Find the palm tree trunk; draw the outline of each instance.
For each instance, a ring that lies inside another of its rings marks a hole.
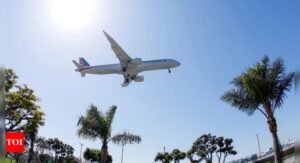
[[[121,163],[123,163],[123,156],[124,148],[124,144],[122,144],[122,148],[121,159]]]
[[[101,163],[106,163],[108,150],[107,142],[105,141],[103,141],[101,151]]]
[[[28,159],[28,163],[31,163],[33,156],[33,154],[34,150],[33,152],[34,142],[34,138],[31,138],[30,142],[31,140],[30,144],[29,155]]]
[[[274,159],[275,163],[282,163],[282,150],[281,146],[277,133],[277,126],[276,119],[272,116],[273,117],[269,118],[268,123],[270,131],[272,135],[273,141],[274,155]]]

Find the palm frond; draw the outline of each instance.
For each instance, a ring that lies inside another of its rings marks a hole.
[[[87,110],[86,112],[86,116],[81,116],[78,121],[77,126],[79,126],[79,128],[77,132],[78,136],[89,139],[94,140],[99,136],[99,129],[100,131],[103,127],[105,123],[103,123],[103,117],[101,114],[101,112],[99,112],[97,106],[91,104]]]
[[[106,141],[110,138],[111,134],[111,126],[116,110],[116,106],[111,107],[104,115],[100,109],[99,111],[96,105],[91,104],[88,108],[86,112],[86,115],[84,116],[79,117],[78,123],[77,124],[78,128],[77,132],[78,136],[82,137],[87,139],[96,140],[96,138],[100,138],[102,141]]]
[[[140,136],[132,134],[127,131],[122,132],[124,133],[116,134],[116,135],[111,138],[113,139],[111,139],[113,143],[118,144],[119,144],[123,145],[128,144],[138,143],[138,145],[141,141],[142,140]]]
[[[114,117],[117,107],[118,106],[113,105],[113,107],[112,105],[108,111],[107,111],[105,116],[105,120],[108,125],[111,125],[113,121]]]
[[[106,112],[104,117],[103,117],[105,125],[106,128],[102,130],[106,130],[107,131],[104,131],[108,133],[107,137],[108,139],[111,135],[110,136],[111,132],[111,126],[116,112],[117,106],[113,105],[114,106],[111,106],[107,112]]]
[[[274,114],[275,109],[280,107],[282,105],[286,95],[285,93],[289,91],[292,86],[295,77],[293,73],[286,74],[285,69],[284,62],[282,58],[277,58],[271,65],[268,56],[264,56],[260,62],[256,63],[253,67],[247,68],[245,72],[242,73],[231,81],[231,83],[234,87],[234,89],[228,91],[220,98],[224,101],[228,103],[242,111],[246,112],[250,115],[254,113],[256,109],[259,110],[266,116],[272,111]],[[264,109],[264,110],[260,108],[261,105]]]
[[[232,89],[232,90],[225,92],[225,93],[222,97],[221,95],[221,100],[222,100],[230,104],[235,107],[239,110],[245,112],[249,115],[252,115],[256,110],[259,106],[259,103],[255,100],[248,96],[247,95],[244,91],[236,89]]]
[[[290,90],[293,84],[294,78],[294,73],[290,73],[286,75],[284,75],[284,77],[280,80],[279,80],[277,85],[275,89],[275,96],[274,101],[274,105],[273,109],[275,109],[281,107],[285,98],[286,98],[286,92]]]
[[[284,64],[284,60],[281,58],[276,59],[273,63],[271,68],[270,69],[270,79],[271,81],[275,81],[284,74],[286,68],[285,68]]]

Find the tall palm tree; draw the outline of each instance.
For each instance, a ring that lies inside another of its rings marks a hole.
[[[35,111],[33,114],[33,117],[29,120],[29,124],[30,125],[26,126],[25,131],[26,137],[29,139],[30,143],[29,152],[28,163],[31,163],[33,158],[34,152],[34,144],[37,138],[38,131],[39,127],[44,125],[44,117],[43,119],[44,113],[39,111]]]
[[[116,135],[112,138],[112,142],[119,145],[123,145],[122,146],[121,163],[123,163],[123,158],[124,146],[127,144],[140,143],[141,141],[141,137],[137,135],[134,135],[126,131],[123,131],[125,132]]]
[[[273,143],[275,154],[275,163],[282,163],[282,151],[279,139],[277,133],[277,123],[274,114],[275,110],[282,106],[287,92],[291,89],[294,79],[294,73],[286,73],[285,70],[284,62],[282,58],[277,58],[271,65],[268,56],[264,56],[261,61],[257,63],[254,67],[249,68],[244,72],[232,80],[231,84],[233,84],[235,88],[226,92],[221,98],[223,101],[227,102],[239,110],[247,113],[251,115],[256,111],[261,112],[266,119],[268,126],[273,138]]]
[[[167,152],[161,153],[160,152],[158,153],[157,154],[154,160],[156,161],[154,162],[159,161],[161,161],[163,163],[170,163],[172,160],[173,159],[171,155]]]
[[[186,155],[183,151],[182,153],[179,149],[175,149],[171,152],[170,156],[171,155],[174,161],[174,163],[179,163],[181,159],[182,160],[186,158]]]
[[[83,138],[94,140],[99,139],[102,141],[101,154],[101,163],[105,163],[107,158],[108,150],[108,144],[111,139],[111,127],[117,107],[115,106],[110,107],[108,111],[104,114],[94,105],[90,105],[86,112],[86,116],[81,116],[77,124],[78,128],[78,136],[82,137]]]

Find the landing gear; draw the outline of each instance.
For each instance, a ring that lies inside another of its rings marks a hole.
[[[127,71],[127,68],[126,67],[122,67],[122,71],[125,72]]]
[[[125,80],[126,83],[129,83],[130,81],[129,77],[128,79],[127,77]]]
[[[168,73],[171,73],[171,71],[169,67],[168,69]]]

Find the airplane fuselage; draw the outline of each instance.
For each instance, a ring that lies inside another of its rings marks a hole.
[[[125,72],[124,70],[120,64],[111,64],[103,65],[91,66],[86,68],[80,69],[82,70],[77,69],[77,71],[79,71],[83,72],[87,74],[132,74],[136,74],[145,71],[157,70],[166,69],[170,69],[178,66],[181,64],[177,61],[172,59],[162,59],[158,60],[155,60],[143,61],[139,64],[135,66],[130,66],[130,63],[128,67]]]

